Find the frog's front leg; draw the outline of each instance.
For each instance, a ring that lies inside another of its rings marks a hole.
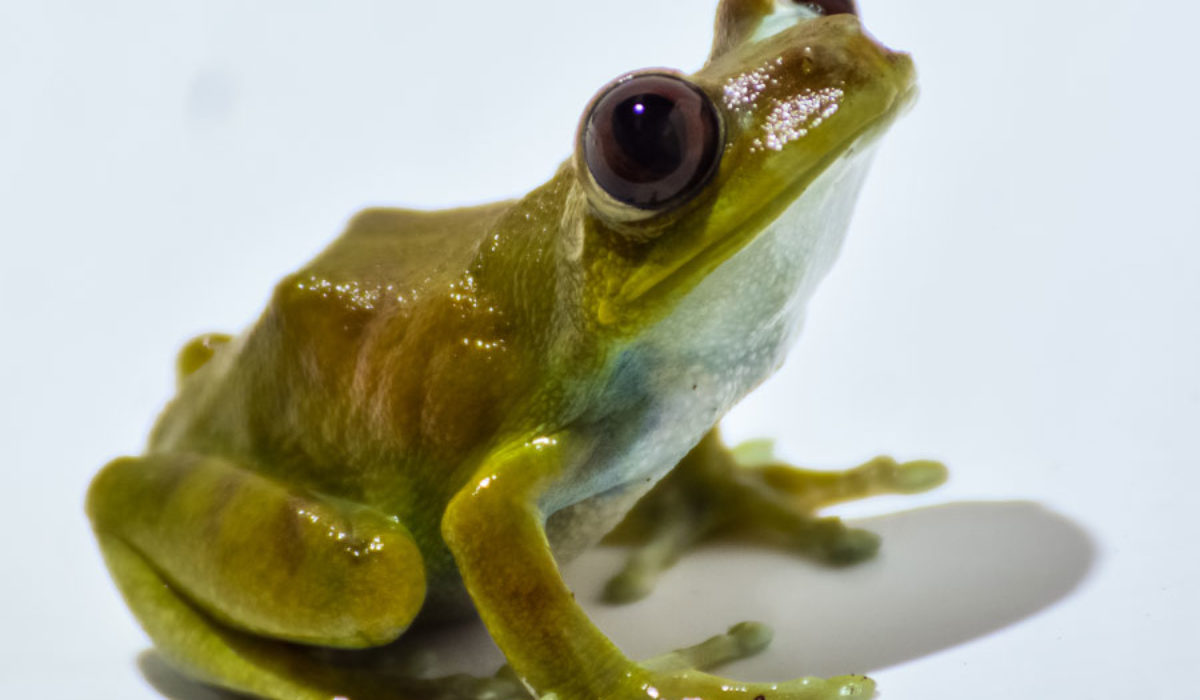
[[[765,535],[801,553],[832,564],[850,564],[875,554],[879,537],[866,530],[848,528],[837,517],[817,517],[816,510],[827,505],[887,493],[915,493],[932,488],[945,481],[946,471],[942,464],[926,460],[900,463],[888,457],[878,457],[857,467],[839,472],[820,472],[797,468],[771,460],[769,444],[755,443],[730,450],[721,441],[715,428],[637,505],[606,541],[635,545],[622,571],[609,581],[604,594],[611,603],[636,600],[650,593],[659,574],[674,563],[683,552],[701,540],[728,533]]]
[[[631,661],[591,623],[562,579],[551,552],[538,500],[569,461],[570,436],[541,438],[498,450],[486,459],[482,467],[450,503],[443,518],[442,531],[480,615],[517,675],[541,696],[551,696],[561,700],[699,699],[704,700],[831,700],[835,698],[870,697],[874,683],[860,675],[829,679],[807,678],[781,683],[741,683],[690,670],[685,666],[732,658],[754,650],[743,647],[765,644],[764,631],[758,627],[735,628],[728,636],[639,665]]]

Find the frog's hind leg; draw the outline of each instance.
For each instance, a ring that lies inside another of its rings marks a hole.
[[[926,460],[900,463],[888,457],[878,457],[857,467],[839,472],[823,472],[800,469],[773,461],[768,443],[750,443],[731,450],[724,446],[714,428],[635,508],[610,536],[607,541],[634,545],[623,570],[607,583],[605,598],[614,603],[639,599],[651,591],[658,576],[695,543],[722,534],[765,536],[805,555],[832,564],[848,564],[872,556],[878,548],[878,536],[868,531],[846,527],[838,517],[818,517],[815,512],[826,505],[888,493],[917,493],[934,487],[945,481],[946,471],[942,464]]]
[[[185,673],[209,683],[261,697],[304,700],[335,697],[412,699],[487,697],[474,690],[493,692],[492,697],[506,697],[480,679],[414,680],[346,663],[347,654],[333,649],[362,649],[389,643],[408,627],[423,603],[425,582],[422,558],[406,528],[375,510],[284,486],[221,459],[183,455],[153,455],[145,458],[116,460],[100,473],[89,490],[88,509],[107,564],[125,599],[164,657]]]
[[[300,647],[244,633],[218,624],[187,601],[133,548],[119,537],[98,534],[107,564],[130,607],[165,659],[185,674],[201,681],[258,697],[304,700],[325,700],[345,689],[335,674],[306,658],[308,654]]]
[[[530,696],[519,684],[507,679],[475,678],[464,676],[425,680],[329,662],[326,650],[255,636],[221,625],[178,594],[133,548],[115,536],[99,535],[106,560],[130,606],[165,658],[182,672],[201,681],[253,696],[286,700],[328,700],[334,696],[366,700],[527,700]]]

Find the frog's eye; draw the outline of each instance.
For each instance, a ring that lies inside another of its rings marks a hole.
[[[662,210],[680,202],[703,187],[716,169],[721,150],[722,134],[716,107],[701,90],[681,78],[665,74],[642,74],[614,84],[596,98],[586,119],[582,139],[584,160],[597,185],[617,201],[643,210]]]
[[[806,6],[818,14],[825,16],[840,14],[848,14],[857,15],[858,13],[854,0],[795,0],[792,4]]]

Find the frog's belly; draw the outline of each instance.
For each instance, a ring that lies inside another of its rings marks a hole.
[[[774,369],[792,331],[783,323],[768,329],[769,341],[756,346],[754,351],[731,358],[673,357],[672,363],[648,348],[629,351],[647,354],[631,363],[642,365],[637,373],[651,388],[639,401],[623,401],[624,409],[584,429],[595,446],[592,456],[557,493],[559,503],[543,505],[553,514],[547,523],[547,533],[559,559],[567,559],[592,545],[612,529],[638,500],[690,451],[732,405]]]
[[[595,446],[592,458],[557,492],[558,503],[542,505],[552,514],[547,523],[547,535],[559,561],[568,560],[592,545],[618,524],[632,506],[694,447],[737,400],[774,368],[775,356],[764,348],[759,354],[744,357],[735,365],[716,367],[701,361],[660,366],[642,373],[657,388],[646,401],[635,402],[625,410],[585,429]],[[778,328],[776,335],[783,335],[784,329]]]

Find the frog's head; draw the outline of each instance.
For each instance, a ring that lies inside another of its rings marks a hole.
[[[719,8],[712,54],[703,68],[691,76],[661,69],[626,74],[599,91],[584,113],[571,166],[581,194],[568,218],[573,220],[572,250],[584,280],[585,309],[600,325],[633,330],[669,309],[699,283],[767,231],[786,227],[806,239],[788,249],[813,252],[786,263],[799,269],[824,267],[843,236],[847,215],[830,216],[830,207],[798,204],[843,189],[852,200],[858,184],[824,186],[814,195],[815,184],[880,134],[915,93],[914,70],[908,55],[888,50],[866,35],[849,1],[723,0]],[[800,277],[821,276],[822,268]],[[832,209],[848,213],[848,205]]]

